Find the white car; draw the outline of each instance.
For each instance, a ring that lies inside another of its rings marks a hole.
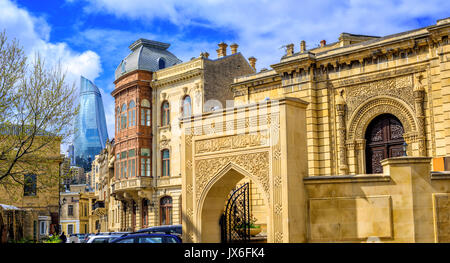
[[[122,235],[91,235],[86,243],[109,243],[113,240],[121,236]]]

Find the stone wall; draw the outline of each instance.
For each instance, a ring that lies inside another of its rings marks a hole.
[[[308,198],[308,242],[365,242],[370,238],[384,242],[444,242],[448,241],[447,217],[442,215],[448,212],[448,205],[446,201],[450,192],[449,175],[437,179],[432,177],[430,169],[431,158],[425,157],[399,157],[383,160],[384,175],[352,176],[313,176],[304,179]]]

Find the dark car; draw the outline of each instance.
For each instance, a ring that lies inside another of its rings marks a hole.
[[[181,237],[182,233],[182,225],[180,224],[176,225],[168,225],[158,226],[142,229],[135,232],[136,233],[162,233],[174,235]]]
[[[134,234],[130,234],[122,236],[110,242],[111,243],[181,243],[181,239],[177,236],[176,235],[164,234],[155,234],[157,233],[150,234],[140,233],[136,233]]]

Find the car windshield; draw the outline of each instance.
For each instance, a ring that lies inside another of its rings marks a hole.
[[[96,238],[91,242],[94,243],[109,243],[110,239],[113,239],[110,237],[107,237],[103,238]]]
[[[117,243],[134,243],[134,238],[126,238],[128,239],[123,239],[118,241]]]
[[[157,236],[159,237],[140,237],[139,239],[139,243],[163,243],[163,237]]]
[[[167,243],[178,243],[176,239],[172,237],[167,237]]]

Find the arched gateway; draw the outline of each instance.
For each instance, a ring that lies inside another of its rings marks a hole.
[[[306,126],[305,115],[306,103],[299,99],[285,98],[280,100],[248,105],[244,107],[228,109],[212,114],[182,119],[184,134],[182,134],[182,161],[185,165],[182,169],[183,181],[182,185],[183,203],[182,208],[183,242],[221,242],[221,233],[220,222],[230,191],[242,180],[252,181],[264,204],[265,215],[257,215],[267,223],[267,242],[304,242],[306,237],[305,200],[304,188],[302,179],[307,175]]]

